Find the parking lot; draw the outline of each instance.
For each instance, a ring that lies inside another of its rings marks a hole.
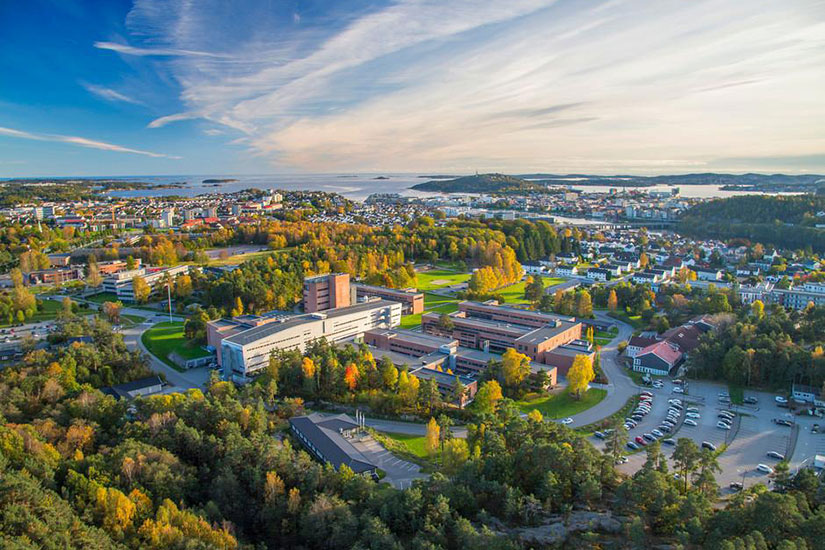
[[[675,397],[682,399],[685,408],[698,407],[700,416],[695,427],[677,422],[677,429],[663,438],[673,438],[690,437],[699,446],[705,441],[710,442],[720,450],[727,446],[718,459],[722,472],[715,476],[723,493],[730,493],[729,484],[735,481],[749,486],[759,482],[769,485],[769,476],[756,470],[757,465],[764,464],[773,467],[779,460],[767,457],[767,453],[775,451],[785,455],[792,449],[791,471],[816,454],[825,454],[825,433],[811,434],[813,424],[820,423],[820,429],[825,429],[825,422],[815,417],[789,415],[789,410],[776,406],[773,393],[746,392],[745,396],[755,397],[758,402],[754,405],[730,406],[719,401],[720,394],[728,392],[727,386],[708,382],[690,381],[686,393],[674,393],[674,384],[667,379],[661,389],[649,388],[654,395],[651,411],[635,428],[628,431],[630,441],[658,426],[667,414],[668,399]],[[631,475],[643,465],[646,455],[643,449],[628,456],[628,462],[618,467],[622,471]],[[718,414],[723,410],[733,410],[738,413],[730,431],[717,427]],[[787,419],[798,423],[798,430],[774,423],[775,418]],[[662,452],[669,457],[673,454],[674,446],[662,445]],[[598,448],[604,449],[604,442],[595,438],[590,438]]]

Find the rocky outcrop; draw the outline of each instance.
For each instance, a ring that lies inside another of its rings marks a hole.
[[[620,520],[607,513],[584,511],[575,511],[568,516],[567,521],[562,515],[549,518],[547,522],[539,526],[517,529],[514,533],[522,542],[537,546],[552,546],[564,542],[570,536],[577,533],[590,532],[613,535],[623,532],[623,525]]]

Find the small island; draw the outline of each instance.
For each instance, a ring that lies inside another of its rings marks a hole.
[[[422,191],[431,191],[445,193],[494,193],[499,194],[532,193],[545,193],[549,192],[548,188],[544,185],[516,177],[502,174],[478,174],[447,180],[430,181],[414,185],[411,189]]]
[[[203,185],[204,184],[216,184],[225,183],[238,182],[239,180],[231,178],[226,178],[224,179],[206,179],[202,180]]]

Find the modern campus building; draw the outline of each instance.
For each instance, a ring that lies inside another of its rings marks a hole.
[[[372,329],[396,327],[401,321],[401,304],[384,300],[374,300],[368,302],[312,313],[295,315],[279,314],[260,316],[246,316],[209,322],[207,326],[207,342],[217,350],[217,359],[227,379],[244,380],[267,366],[272,350],[298,350],[303,352],[310,342],[323,338],[333,343],[353,339]]]
[[[126,271],[122,271],[114,273],[103,280],[102,291],[117,294],[118,300],[125,302],[136,302],[133,285],[134,278],[138,277],[144,280],[152,290],[152,293],[158,292],[160,284],[168,276],[174,279],[177,275],[200,269],[199,267],[184,265],[166,268],[142,268]]]
[[[334,273],[305,278],[303,286],[303,304],[305,313],[311,313],[333,309],[351,304],[350,291],[350,279],[348,273]]]
[[[449,321],[445,323],[438,313],[425,313],[422,317],[422,330],[429,334],[454,338],[461,346],[491,352],[504,353],[509,347],[530,357],[534,362],[552,364],[552,352],[560,347],[580,340],[582,333],[582,323],[573,318],[503,306],[499,306],[496,301],[481,302],[460,302],[458,311],[449,315]]]
[[[404,315],[424,313],[424,294],[414,289],[394,289],[385,287],[354,283],[352,288],[356,301],[362,301],[363,299],[376,298],[400,302],[402,305],[402,314]]]
[[[297,416],[289,419],[291,431],[311,454],[323,463],[329,463],[338,471],[344,464],[357,474],[372,474],[377,473],[377,467],[352,445],[351,440],[356,434],[359,427],[355,420],[345,414],[326,416],[316,413],[305,416]]]
[[[455,377],[459,376],[462,383],[467,389],[464,402],[475,396],[477,376],[486,369],[491,361],[500,361],[501,357],[493,353],[462,347],[455,338],[417,332],[404,329],[377,329],[364,332],[364,342],[370,347],[374,357],[378,359],[386,356],[398,367],[407,366],[412,374],[424,379],[435,378],[443,394],[448,394],[455,382]],[[531,373],[546,372],[551,386],[557,384],[557,367],[531,361]]]

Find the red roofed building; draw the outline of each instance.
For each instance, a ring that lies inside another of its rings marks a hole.
[[[675,344],[668,341],[662,341],[652,344],[645,348],[636,355],[633,360],[633,369],[638,372],[664,376],[668,375],[673,368],[683,361],[684,355]]]

